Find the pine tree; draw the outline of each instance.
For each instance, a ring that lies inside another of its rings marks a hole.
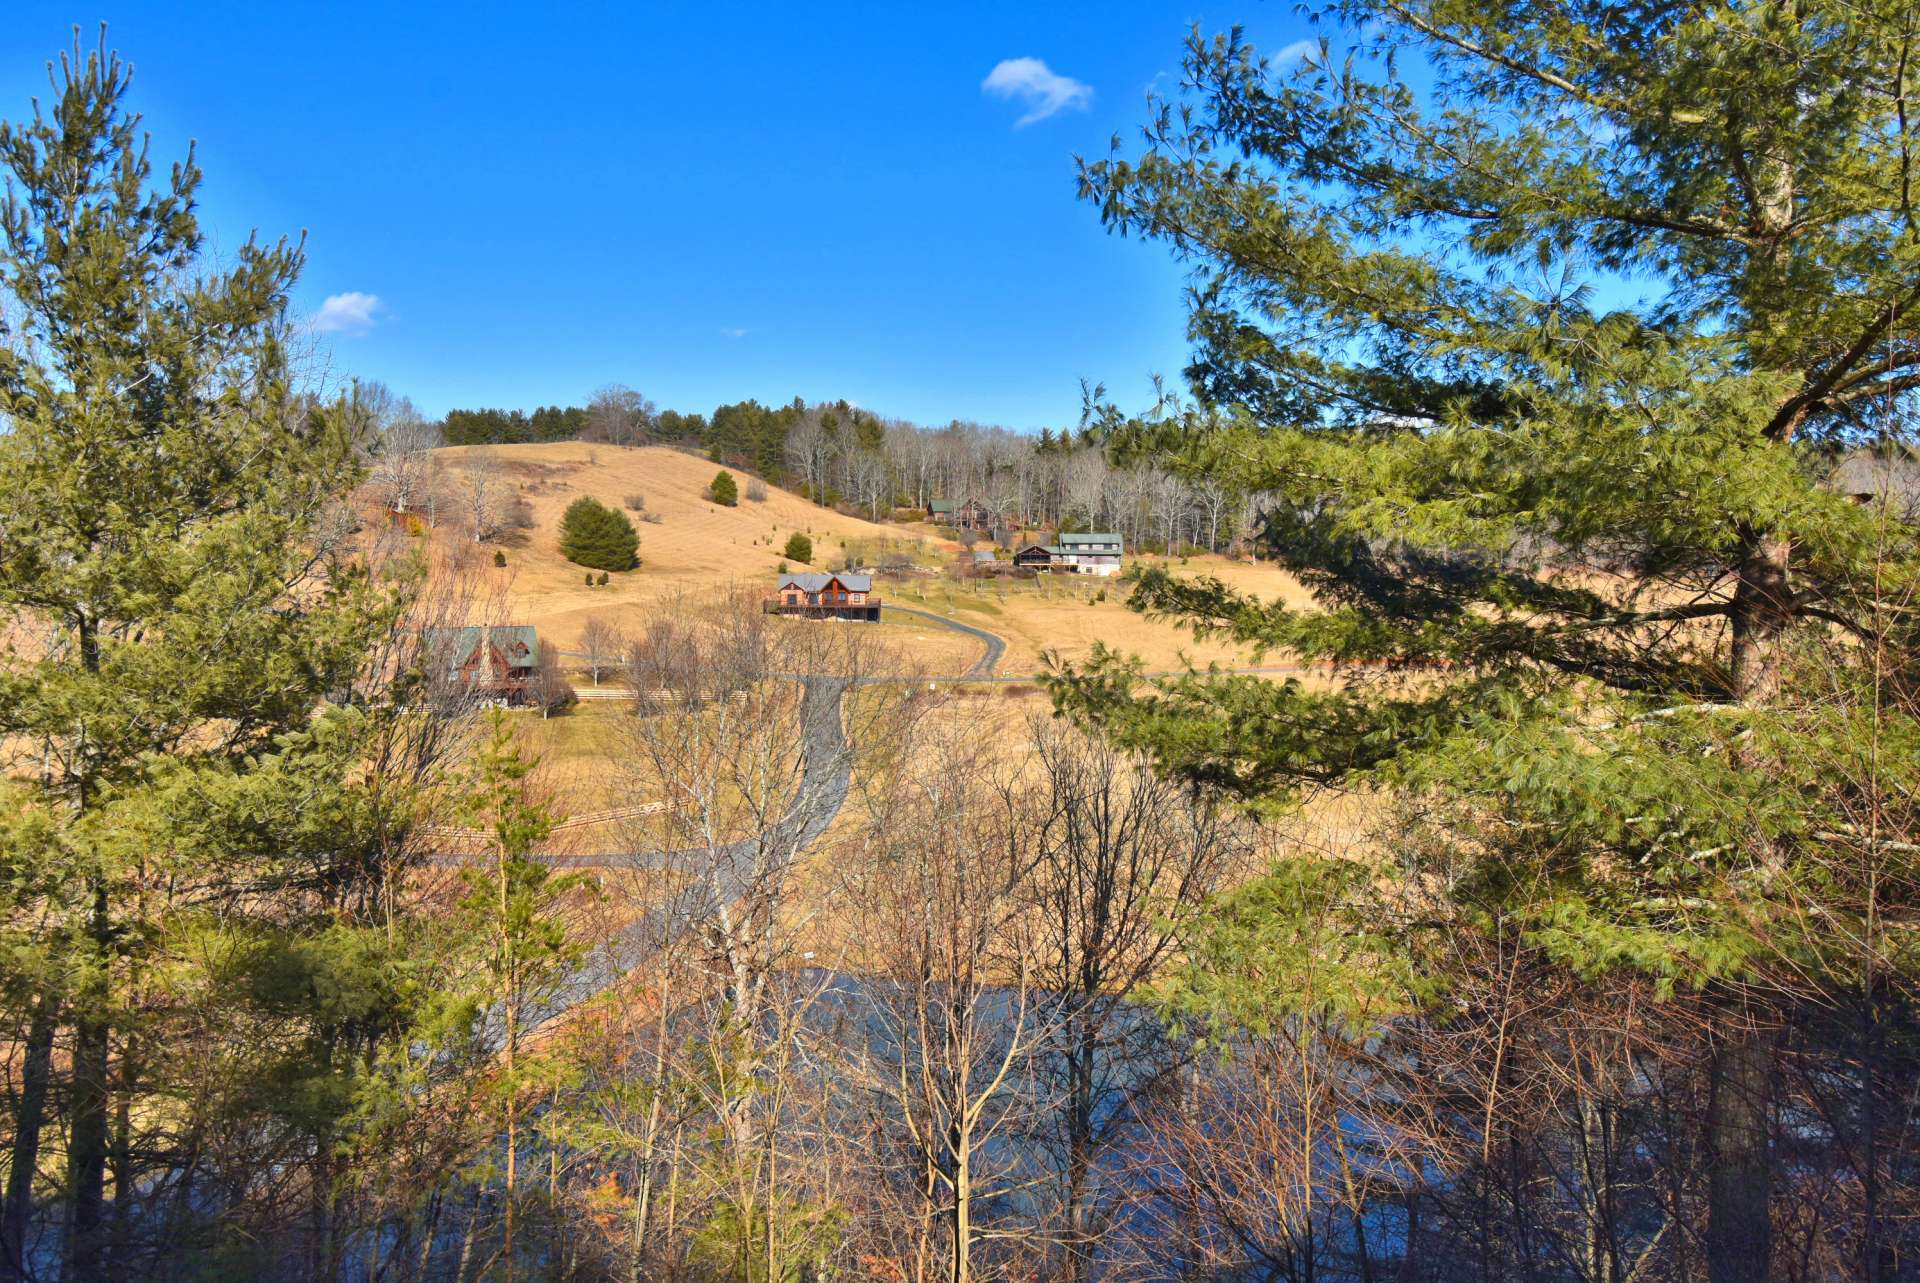
[[[813,550],[810,538],[802,532],[793,532],[786,542],[783,552],[786,559],[803,563],[812,563]]]
[[[723,506],[736,506],[738,497],[736,481],[728,471],[723,470],[715,476],[710,485],[709,492],[713,501]]]
[[[561,911],[569,894],[592,890],[581,875],[557,875],[531,853],[549,835],[554,820],[534,792],[531,778],[539,763],[516,747],[512,727],[504,712],[495,709],[473,769],[466,810],[468,821],[487,832],[491,867],[463,872],[468,891],[456,910],[471,939],[484,946],[488,1001],[499,1027],[500,1072],[491,1089],[499,1107],[504,1215],[502,1256],[506,1279],[515,1278],[517,1259],[518,1150],[521,1137],[522,1101],[538,1071],[537,1058],[527,1055],[525,1038],[556,999],[582,953],[568,931]]]
[[[1161,239],[1196,266],[1189,379],[1209,409],[1155,424],[1104,415],[1119,452],[1151,453],[1270,498],[1268,541],[1319,600],[1311,612],[1253,599],[1218,582],[1146,573],[1132,604],[1241,641],[1318,660],[1445,673],[1428,684],[1357,683],[1337,690],[1199,674],[1142,683],[1137,668],[1106,652],[1055,684],[1060,704],[1191,779],[1267,802],[1324,782],[1387,782],[1447,799],[1474,822],[1475,895],[1579,975],[1650,974],[1663,988],[1703,988],[1720,1013],[1708,1179],[1706,1253],[1714,1280],[1761,1279],[1768,1265],[1769,1154],[1768,967],[1782,945],[1763,925],[1795,913],[1823,876],[1822,805],[1805,791],[1805,696],[1788,683],[1796,648],[1839,632],[1880,645],[1880,604],[1914,586],[1913,541],[1820,485],[1833,450],[1864,433],[1920,380],[1920,236],[1905,176],[1920,124],[1909,110],[1911,35],[1898,10],[1827,3],[1648,7],[1352,0],[1328,13],[1365,53],[1349,62],[1330,46],[1285,67],[1261,60],[1239,34],[1191,41],[1185,64],[1193,100],[1155,112],[1143,156],[1084,165],[1083,190],[1113,230]],[[1831,933],[1772,974],[1820,975],[1867,910],[1835,892]]]
[[[633,569],[637,563],[638,536],[631,522],[623,513],[600,503],[589,496],[582,496],[570,504],[562,518],[560,547],[563,555],[576,564],[603,570],[622,571]],[[591,574],[586,581],[593,583]]]
[[[112,1157],[117,1201],[143,1188],[159,1143],[205,1122],[180,1116],[181,1098],[150,1108],[189,1061],[169,1018],[181,993],[237,1013],[250,1009],[249,937],[343,907],[356,893],[365,809],[350,784],[367,710],[340,703],[396,606],[321,539],[321,516],[356,478],[355,452],[340,417],[293,395],[283,346],[286,299],[302,262],[297,245],[243,243],[222,267],[206,261],[194,206],[201,175],[190,154],[155,184],[136,117],[124,106],[131,73],[116,57],[78,46],[60,60],[53,110],[0,128],[8,190],[0,206],[0,284],[10,296],[0,354],[0,602],[18,639],[0,667],[0,736],[32,750],[36,769],[11,785],[0,840],[13,865],[4,902],[8,933],[33,944],[0,962],[13,1010],[28,1011],[23,1095],[15,1112],[2,1275],[17,1274],[48,1090],[66,1103],[66,1278],[112,1278],[106,1175]],[[202,1028],[191,1059],[204,1066],[234,1050]],[[50,1041],[63,1027],[71,1054],[50,1061]],[[213,956],[235,961],[210,973],[199,968]]]

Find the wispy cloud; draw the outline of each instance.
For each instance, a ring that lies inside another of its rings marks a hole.
[[[1092,87],[1075,79],[1055,73],[1040,58],[1023,57],[999,61],[982,83],[983,92],[998,97],[1023,101],[1029,109],[1015,124],[1015,128],[1023,128],[1068,109],[1087,109],[1093,95]]]
[[[1284,46],[1273,57],[1272,62],[1278,66],[1284,66],[1299,61],[1314,61],[1321,49],[1317,39],[1301,39]]]
[[[748,327],[732,327],[723,327],[718,331],[722,336],[734,339],[745,337],[749,332]]]
[[[375,315],[382,305],[378,296],[370,293],[352,291],[326,297],[311,326],[317,333],[363,333],[375,324]]]

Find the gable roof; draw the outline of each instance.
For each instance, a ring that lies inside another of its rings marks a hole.
[[[1103,532],[1077,533],[1062,532],[1055,536],[1056,542],[1059,546],[1070,548],[1077,545],[1100,544],[1111,544],[1117,547],[1122,546],[1121,536],[1117,533]]]
[[[1895,509],[1911,509],[1920,504],[1920,458],[1908,447],[1896,446],[1888,449],[1859,448],[1843,457],[1831,475],[1829,484],[1840,493],[1856,498],[1877,500],[1886,497]]]
[[[820,592],[836,579],[847,591],[866,592],[871,591],[871,575],[849,573],[837,574],[809,572],[783,574],[779,579],[779,588],[795,587],[805,592]]]
[[[479,626],[426,629],[424,636],[427,644],[436,648],[446,646],[451,664],[456,668],[465,665],[481,647],[483,634],[500,653],[510,669],[530,669],[538,666],[539,642],[537,629],[530,625],[497,625],[486,628]]]
[[[953,512],[957,506],[956,501],[949,499],[941,499],[937,498],[929,500],[929,511],[936,514]]]

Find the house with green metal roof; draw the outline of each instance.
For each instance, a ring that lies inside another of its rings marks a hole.
[[[984,530],[991,524],[991,516],[984,504],[975,499],[956,500],[941,498],[930,499],[928,506],[928,519],[935,524],[952,526],[961,529]]]
[[[510,702],[519,702],[528,696],[539,669],[540,645],[537,629],[528,624],[429,629],[423,635],[435,665],[439,665],[447,678],[465,688],[506,698]]]
[[[1055,536],[1053,542],[1028,544],[1017,550],[1014,560],[1016,565],[1027,569],[1108,576],[1118,573],[1121,568],[1124,551],[1123,539],[1116,533],[1097,532],[1089,533],[1062,532]]]

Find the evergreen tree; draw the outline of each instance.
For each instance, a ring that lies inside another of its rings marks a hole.
[[[1826,461],[1920,383],[1920,237],[1906,175],[1920,125],[1907,107],[1913,35],[1900,6],[1487,4],[1477,0],[1351,1],[1323,13],[1364,49],[1348,60],[1330,46],[1285,66],[1261,60],[1238,33],[1188,45],[1189,101],[1154,113],[1144,155],[1084,165],[1083,190],[1113,230],[1161,239],[1194,264],[1192,386],[1222,412],[1145,425],[1105,412],[1117,451],[1162,453],[1187,471],[1271,496],[1270,545],[1319,599],[1311,612],[1251,598],[1218,582],[1145,574],[1132,604],[1250,644],[1326,661],[1444,671],[1446,681],[1311,690],[1299,683],[1195,674],[1153,682],[1110,653],[1055,684],[1059,703],[1190,779],[1266,802],[1334,781],[1391,782],[1457,806],[1470,875],[1454,886],[1582,978],[1631,973],[1704,993],[1717,1026],[1707,1129],[1706,1255],[1713,1280],[1760,1280],[1769,1268],[1771,1044],[1801,984],[1854,984],[1860,958],[1844,956],[1886,906],[1833,879],[1826,834],[1849,831],[1809,782],[1808,691],[1790,684],[1797,648],[1843,633],[1871,650],[1889,640],[1883,603],[1915,586],[1912,536],[1822,488]],[[1839,719],[1820,728],[1865,753],[1886,720]],[[1827,929],[1781,938],[1814,898]]]
[[[571,503],[562,516],[560,547],[563,555],[576,564],[603,570],[622,571],[633,569],[637,563],[638,536],[631,522],[623,513],[600,503],[589,496],[582,496]],[[587,583],[592,584],[592,575],[587,575]]]
[[[518,1155],[525,1099],[541,1075],[540,1056],[528,1056],[525,1038],[551,1009],[582,953],[570,938],[561,912],[569,893],[591,889],[580,875],[558,875],[531,853],[550,834],[553,818],[533,791],[531,777],[539,762],[518,750],[507,715],[496,708],[473,769],[466,810],[469,822],[487,833],[491,868],[464,871],[467,893],[455,910],[472,940],[484,943],[488,1003],[498,1024],[500,1071],[490,1088],[499,1110],[503,1222],[502,1258],[507,1279],[515,1277],[517,1254]]]
[[[723,470],[715,476],[710,485],[709,492],[713,501],[723,506],[736,506],[738,499],[737,483],[729,472]]]
[[[292,394],[284,348],[286,298],[302,263],[298,246],[245,242],[219,267],[203,259],[192,152],[155,184],[136,116],[127,111],[128,67],[77,45],[60,63],[52,111],[0,129],[8,192],[0,203],[0,284],[9,296],[0,362],[0,600],[16,640],[0,666],[0,736],[32,752],[34,771],[10,785],[0,836],[9,866],[3,905],[12,948],[1,963],[11,1011],[30,1013],[22,1039],[26,1089],[16,1101],[1,1274],[18,1276],[51,1098],[65,1101],[65,1277],[93,1280],[136,1268],[112,1258],[107,1177],[127,1214],[155,1168],[177,1161],[170,1138],[204,1135],[199,1101],[173,1082],[245,1049],[220,1040],[241,1019],[196,1025],[209,1011],[255,1012],[254,938],[341,913],[365,888],[367,802],[350,781],[369,709],[341,701],[397,607],[322,541],[322,516],[356,477],[354,448],[339,416]],[[281,1033],[327,1018],[311,1004],[289,1010]]]
[[[783,552],[786,559],[803,563],[811,563],[813,550],[810,538],[802,532],[794,532],[786,542]]]

